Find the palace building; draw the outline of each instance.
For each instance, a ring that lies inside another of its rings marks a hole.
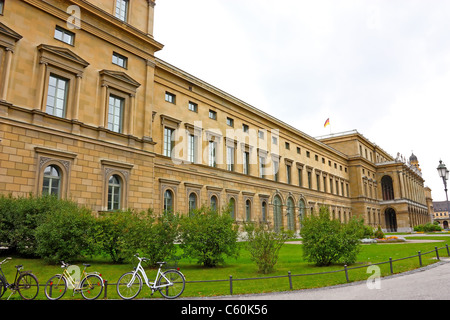
[[[164,46],[153,37],[154,0],[0,0],[0,193],[18,196],[49,194],[73,200],[98,212],[129,208],[140,210],[152,208],[157,212],[168,210],[184,214],[203,205],[221,208],[230,204],[235,221],[268,221],[277,230],[282,227],[298,231],[303,217],[317,211],[321,205],[328,206],[333,218],[346,222],[353,216],[363,217],[367,225],[390,231],[409,231],[416,225],[431,221],[432,204],[431,190],[425,186],[416,158],[411,161],[392,156],[358,132],[352,131],[315,138],[160,59],[155,56]]]

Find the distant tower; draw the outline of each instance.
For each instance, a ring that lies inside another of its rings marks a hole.
[[[415,167],[420,171],[421,171],[417,157],[412,153],[409,159],[410,164]]]

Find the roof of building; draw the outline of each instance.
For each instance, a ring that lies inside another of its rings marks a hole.
[[[446,201],[433,201],[433,205],[434,209],[435,212],[446,211],[448,211],[448,202]]]

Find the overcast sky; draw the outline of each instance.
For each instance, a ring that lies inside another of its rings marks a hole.
[[[450,108],[450,1],[446,0],[379,0],[206,0],[156,0],[154,38],[165,45],[164,49],[156,54],[159,58],[256,107],[314,137],[355,129],[394,157],[399,152],[409,159],[412,151],[418,157],[426,185],[431,187],[434,201],[445,200],[444,186],[436,171],[440,158],[450,168],[449,122]],[[324,129],[324,122],[328,117],[331,125]]]

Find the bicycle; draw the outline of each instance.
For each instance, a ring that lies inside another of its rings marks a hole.
[[[45,287],[45,295],[50,300],[57,300],[63,297],[69,286],[73,291],[73,296],[77,293],[81,293],[84,299],[89,300],[94,300],[99,297],[103,290],[104,282],[101,276],[98,272],[93,272],[87,273],[86,270],[91,264],[83,264],[84,268],[79,278],[70,276],[72,272],[69,273],[68,268],[72,266],[75,272],[80,269],[76,266],[73,266],[62,261],[61,262],[61,268],[64,268],[63,273],[55,275],[48,280]]]
[[[15,279],[13,283],[9,283],[6,278],[1,267],[1,265],[7,262],[13,258],[9,257],[0,262],[0,299],[8,288],[12,291],[7,300],[17,291],[21,297],[26,300],[33,300],[37,295],[39,291],[39,284],[36,276],[29,271],[20,271],[23,269],[23,265],[16,265],[15,268],[17,269],[16,272]]]
[[[143,257],[141,259],[137,253],[135,256],[139,261],[138,265],[134,269],[134,271],[126,272],[120,277],[116,287],[118,295],[123,299],[133,299],[141,292],[143,285],[142,277],[145,281],[145,283],[152,291],[152,296],[155,291],[159,291],[162,296],[169,299],[174,299],[178,297],[183,293],[185,286],[185,277],[179,270],[171,269],[161,273],[161,267],[167,263],[165,262],[156,262],[159,266],[154,282],[149,281],[145,271],[141,264],[144,261],[151,260]]]

